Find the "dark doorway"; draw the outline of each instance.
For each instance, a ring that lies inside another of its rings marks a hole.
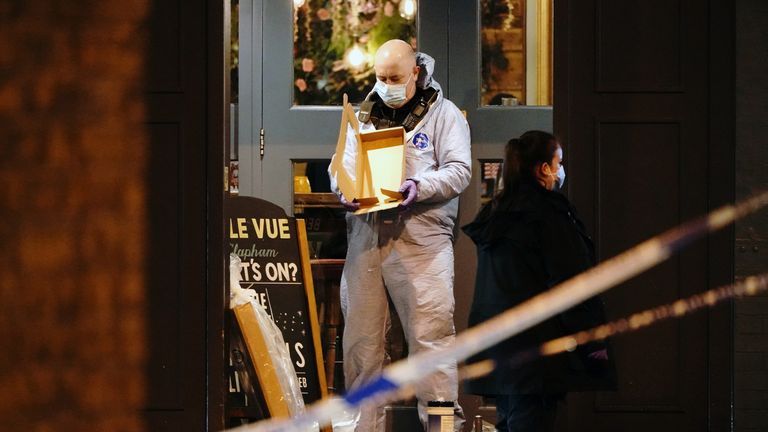
[[[657,0],[643,2],[608,0],[555,1],[555,130],[565,143],[568,162],[569,194],[596,239],[600,259],[606,259],[642,240],[733,199],[733,154],[731,108],[731,60],[728,48],[733,40],[731,3],[727,1]],[[568,431],[626,431],[729,430],[730,408],[730,308],[724,305],[713,310],[615,339],[619,392],[575,395],[569,400]],[[678,256],[604,295],[612,319],[728,282],[732,277],[732,235],[728,232],[697,243]]]
[[[145,263],[148,312],[146,332],[148,342],[147,375],[147,400],[144,414],[147,430],[157,431],[202,430],[220,430],[223,425],[222,405],[224,388],[223,361],[224,264],[222,211],[224,150],[223,2],[200,0],[174,2],[152,1],[147,24],[147,52],[145,64],[146,129],[150,140],[147,171],[149,238]]]

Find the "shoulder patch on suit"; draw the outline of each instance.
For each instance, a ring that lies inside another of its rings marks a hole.
[[[417,133],[413,136],[412,141],[413,146],[420,150],[426,150],[429,146],[430,140],[427,134],[422,132]]]

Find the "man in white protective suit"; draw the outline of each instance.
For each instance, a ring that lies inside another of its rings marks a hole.
[[[468,123],[458,108],[443,96],[439,84],[432,79],[434,60],[425,54],[415,53],[409,44],[400,40],[389,40],[377,51],[374,64],[377,82],[358,112],[360,131],[402,126],[406,129],[405,156],[405,180],[400,189],[405,197],[399,208],[360,215],[351,214],[360,205],[347,200],[339,191],[332,174],[331,185],[347,211],[348,251],[341,281],[341,304],[345,321],[343,340],[344,370],[347,389],[353,389],[380,374],[385,360],[385,335],[389,326],[388,293],[402,322],[410,354],[414,354],[449,346],[455,339],[453,282],[454,278],[453,240],[458,208],[458,195],[469,185],[471,174],[470,136]],[[419,383],[417,390],[419,416],[425,425],[427,402],[435,400],[457,401],[458,387],[455,363]],[[384,432],[384,407],[363,407],[356,431]],[[354,133],[349,132],[342,162],[349,172],[354,172],[357,145]],[[460,430],[464,422],[463,412],[456,402],[454,429]]]

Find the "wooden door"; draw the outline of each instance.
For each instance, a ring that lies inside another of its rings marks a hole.
[[[223,264],[223,223],[221,216],[224,142],[223,137],[223,3],[199,0],[181,2],[153,1],[149,15],[145,67],[146,130],[150,141],[147,172],[148,198],[147,204],[148,234],[145,283],[148,308],[145,331],[148,343],[147,360],[147,398],[144,413],[147,431],[167,431],[220,429],[223,424],[220,408],[224,391],[222,320],[224,303]]]
[[[727,2],[688,0],[580,0],[555,2],[555,132],[565,141],[569,194],[595,238],[600,259],[606,259],[651,236],[704,213],[729,198],[728,185],[733,146],[727,138],[729,119],[717,115],[729,102],[715,78],[728,78],[728,59],[713,57],[731,37]],[[726,430],[728,382],[719,375],[727,373],[729,362],[727,307],[656,325],[614,340],[620,390],[571,396],[566,424],[569,431],[691,431]],[[729,246],[722,236],[699,242],[664,263],[604,295],[610,319],[698,292],[730,279]]]

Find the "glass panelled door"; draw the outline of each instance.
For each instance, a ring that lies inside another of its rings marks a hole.
[[[253,83],[254,104],[261,103],[261,110],[253,110],[250,118],[240,124],[241,128],[250,127],[263,137],[258,146],[254,142],[252,154],[254,177],[252,190],[245,192],[279,204],[289,212],[293,211],[294,161],[329,160],[334,151],[341,115],[341,98],[345,92],[353,103],[362,100],[373,85],[372,58],[377,47],[390,38],[401,38],[430,53],[438,60],[436,74],[438,80],[447,81],[447,3],[439,0],[281,0],[267,1],[253,0],[253,17],[261,16],[260,22],[252,21],[251,37],[258,42],[252,45],[251,57],[262,59],[251,63],[262,68],[252,75],[261,81]],[[304,179],[296,180],[302,191],[306,191]],[[244,62],[247,55],[241,47],[240,62]]]
[[[314,206],[335,205],[333,198],[317,196],[328,188],[321,180],[336,143],[341,115],[340,100],[346,92],[354,103],[362,99],[374,83],[371,71],[372,56],[379,44],[393,37],[404,39],[436,59],[435,79],[440,83],[446,96],[466,113],[472,132],[473,180],[461,198],[460,223],[466,223],[474,217],[483,201],[495,192],[498,181],[499,163],[506,140],[529,129],[552,130],[551,90],[551,0],[240,0],[239,101],[240,194],[257,196],[280,205],[289,213],[304,214],[309,228],[313,221],[307,215]],[[471,264],[455,274],[456,328],[465,329],[474,283],[474,251],[470,241],[460,234],[456,246],[456,262]],[[319,257],[328,257],[330,240],[319,236],[309,242]],[[312,194],[314,201],[296,202],[295,196]],[[469,415],[474,412],[469,401],[462,401]]]

